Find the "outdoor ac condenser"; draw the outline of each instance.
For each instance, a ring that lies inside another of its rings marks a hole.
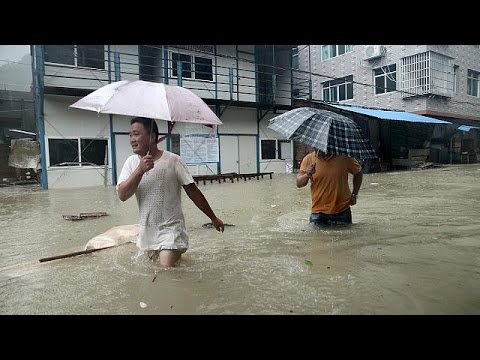
[[[366,46],[365,47],[365,55],[364,59],[366,60],[370,60],[378,58],[384,56],[386,53],[386,47],[382,45],[368,45]]]

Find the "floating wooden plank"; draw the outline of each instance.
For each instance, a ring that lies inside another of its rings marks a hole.
[[[77,215],[62,215],[63,219],[73,221],[77,221],[82,220],[86,218],[90,218],[97,217],[105,216],[109,215],[105,212],[84,212]]]
[[[90,249],[74,252],[43,258],[39,259],[39,262],[45,262],[60,259],[72,257],[80,255],[88,254],[94,252],[102,250],[119,246],[130,243],[133,243],[131,242],[126,242],[122,244],[109,246],[100,248]]]
[[[73,221],[83,220],[83,218],[81,216],[77,215],[62,215],[63,217],[63,219]]]
[[[83,218],[90,217],[98,217],[105,216],[109,215],[105,212],[84,212],[79,214],[79,216]]]

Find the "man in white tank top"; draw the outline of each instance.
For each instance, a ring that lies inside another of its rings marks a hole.
[[[154,261],[158,259],[161,265],[168,267],[175,266],[181,258],[181,254],[187,250],[189,245],[181,203],[181,187],[200,210],[208,216],[217,231],[224,231],[224,222],[216,216],[203,194],[196,185],[185,163],[181,157],[174,153],[157,148],[158,130],[156,122],[149,118],[138,117],[131,120],[129,139],[134,154],[127,158],[118,180],[116,188],[119,199],[125,201],[135,194],[139,209],[139,236],[136,243],[138,248],[147,252],[148,256]]]

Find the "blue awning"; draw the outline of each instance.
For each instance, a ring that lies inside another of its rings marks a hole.
[[[403,111],[387,110],[374,109],[355,106],[342,105],[338,105],[328,104],[330,105],[343,110],[354,112],[378,118],[384,120],[392,120],[412,122],[428,123],[437,124],[453,124],[450,122],[433,118]]]

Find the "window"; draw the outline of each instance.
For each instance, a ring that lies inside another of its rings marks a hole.
[[[191,56],[189,55],[174,53],[172,53],[172,74],[173,78],[178,76],[177,70],[179,61],[181,64],[182,74],[182,78],[192,78],[191,72],[192,66],[191,60]]]
[[[407,97],[419,95],[427,95],[431,94],[449,97],[453,96],[454,86],[454,65],[450,57],[430,51],[408,56],[400,59],[399,80],[400,89],[403,97]]]
[[[108,140],[104,139],[89,139],[85,138],[79,139],[58,139],[48,138],[49,166],[80,166],[105,165],[105,159],[107,152]]]
[[[262,158],[263,160],[272,159],[276,159],[276,140],[261,140],[261,150]]]
[[[342,55],[348,52],[352,52],[353,50],[353,45],[321,45],[321,57],[322,61],[324,61],[337,56]]]
[[[205,80],[213,81],[213,77],[212,66],[213,62],[212,58],[203,57],[190,55],[186,54],[176,53],[171,53],[172,63],[172,77],[177,77],[177,67],[179,63],[181,63],[182,69],[182,78],[192,79]]]
[[[333,102],[345,100],[349,99],[353,99],[353,75],[351,75],[346,77],[333,80],[322,83],[323,87],[323,101],[329,101]]]
[[[468,69],[467,76],[467,94],[470,95],[478,97],[480,96],[479,81],[479,77],[480,73],[476,71]]]
[[[195,79],[208,80],[212,81],[213,79],[212,68],[212,59],[195,56],[194,70],[195,72]]]
[[[45,62],[70,65],[78,67],[86,67],[100,69],[105,69],[105,62],[104,45],[45,45]]]
[[[396,64],[392,64],[379,68],[373,70],[374,72],[375,94],[381,94],[397,90],[396,89]]]
[[[291,160],[291,140],[286,140],[266,139],[261,141],[261,154],[262,160],[272,160],[276,159],[285,160]]]

